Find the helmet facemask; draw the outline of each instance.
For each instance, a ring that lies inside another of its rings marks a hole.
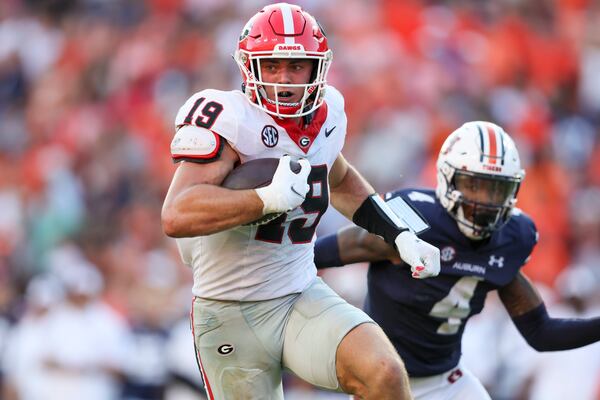
[[[250,53],[240,50],[235,54],[235,59],[244,77],[243,91],[253,104],[269,114],[281,118],[292,118],[305,116],[311,114],[322,104],[325,93],[326,78],[332,59],[331,51],[321,54],[298,53],[290,52],[271,52],[267,54],[260,54],[256,52]],[[261,62],[267,59],[306,59],[313,60],[310,82],[302,83],[288,83],[282,84],[263,81],[261,71]],[[302,87],[304,93],[298,102],[286,102],[280,99],[278,94],[284,89]],[[272,88],[274,95],[272,99],[267,96],[267,88]]]
[[[521,181],[521,177],[511,177],[485,174],[456,170],[453,174],[448,186],[449,191],[455,200],[454,205],[449,211],[456,220],[461,231],[471,239],[478,240],[488,237],[495,231],[501,228],[510,218],[510,214],[516,203],[516,197]]]

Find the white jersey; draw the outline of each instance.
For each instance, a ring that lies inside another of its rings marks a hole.
[[[214,155],[219,151],[222,136],[238,154],[242,163],[259,158],[278,158],[285,154],[297,159],[303,157],[313,165],[308,180],[311,188],[304,204],[268,224],[254,227],[242,226],[206,236],[176,239],[184,263],[192,267],[194,279],[193,295],[200,297],[223,300],[265,300],[303,291],[316,277],[313,250],[316,226],[329,203],[328,173],[343,147],[347,124],[342,95],[334,88],[329,86],[326,91],[325,102],[316,112],[314,119],[308,129],[301,131],[293,121],[274,118],[252,105],[241,91],[204,90],[193,95],[178,112],[175,123],[177,127],[187,125],[174,136],[172,147],[173,157],[203,161],[207,154]],[[214,137],[207,141],[206,137],[211,135],[206,129],[214,133]]]

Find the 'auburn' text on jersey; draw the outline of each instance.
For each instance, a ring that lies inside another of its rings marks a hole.
[[[184,263],[192,267],[194,278],[193,294],[200,297],[222,300],[265,300],[303,291],[317,275],[313,259],[313,250],[316,226],[329,203],[328,172],[343,147],[347,125],[343,97],[334,87],[327,87],[324,104],[315,112],[313,120],[306,129],[300,129],[294,121],[273,117],[252,105],[241,91],[204,90],[193,95],[179,110],[175,123],[178,129],[171,147],[174,160],[183,159],[190,161],[209,162],[220,152],[221,141],[226,140],[239,155],[242,163],[259,158],[278,158],[287,153],[294,159],[307,158],[312,167],[308,180],[310,188],[305,201],[301,206],[267,224],[259,226],[241,226],[211,235],[176,240]],[[335,128],[335,132],[327,137],[323,131]]]
[[[531,219],[516,209],[507,223],[487,240],[477,242],[471,241],[460,232],[455,221],[440,203],[432,190],[409,189],[392,193],[388,198],[401,196],[424,216],[432,228],[419,236],[424,240],[440,249],[441,271],[438,277],[421,280],[411,278],[410,269],[385,261],[371,264],[368,274],[368,295],[365,307],[370,316],[381,326],[394,345],[404,362],[411,377],[419,377],[436,375],[452,369],[458,364],[461,354],[461,340],[466,321],[482,310],[487,293],[506,285],[512,280],[527,260],[537,240],[537,231]]]

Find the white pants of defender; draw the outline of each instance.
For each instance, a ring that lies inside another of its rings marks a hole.
[[[428,377],[418,378],[410,378],[411,391],[415,400],[491,400],[491,398],[479,380],[468,370],[459,364],[456,368],[441,374]]]

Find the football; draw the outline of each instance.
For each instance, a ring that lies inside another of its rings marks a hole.
[[[255,189],[269,185],[276,170],[279,162],[279,158],[262,158],[251,160],[239,165],[230,172],[223,181],[222,186],[229,189],[239,190],[246,189]],[[251,226],[264,224],[270,222],[284,213],[272,213],[263,216],[259,219],[246,224]],[[291,160],[291,168],[293,172],[298,173],[302,167],[298,162]]]

